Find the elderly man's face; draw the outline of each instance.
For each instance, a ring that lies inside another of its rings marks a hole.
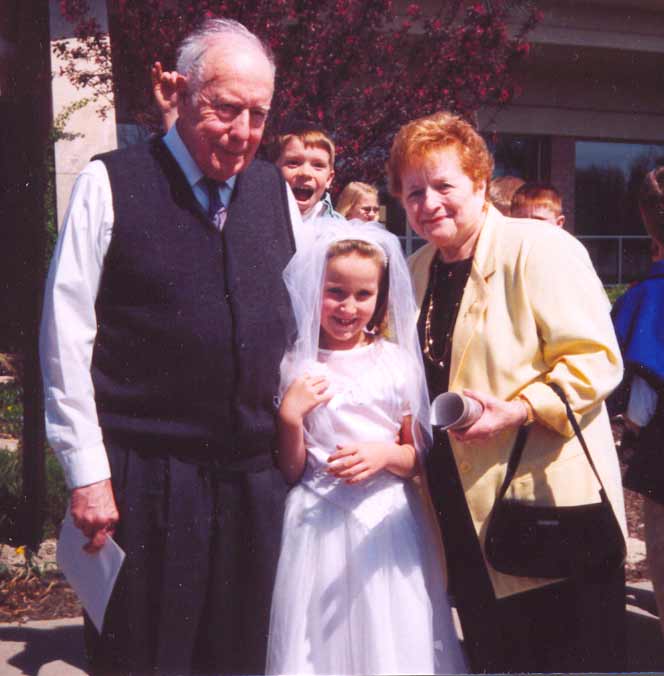
[[[246,168],[252,160],[261,141],[273,93],[274,83],[272,70],[265,56],[253,46],[243,41],[239,41],[234,44],[214,47],[209,50],[205,59],[201,89],[196,100],[188,93],[179,107],[178,129],[185,144],[199,167],[205,175],[219,181],[223,181]]]

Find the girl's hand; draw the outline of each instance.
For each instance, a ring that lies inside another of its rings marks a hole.
[[[334,395],[328,391],[329,381],[323,376],[316,376],[304,375],[294,380],[287,390],[282,400],[279,412],[281,419],[285,422],[293,424],[300,424],[308,413],[319,405],[328,402]]]
[[[449,432],[456,440],[463,442],[480,441],[491,437],[510,428],[520,427],[527,419],[528,412],[524,403],[519,398],[512,401],[504,401],[490,395],[469,390],[464,390],[464,394],[480,402],[483,406],[483,411],[479,419],[469,427],[462,429],[450,430]]]
[[[398,444],[391,444],[372,442],[357,443],[337,446],[337,451],[328,458],[328,473],[345,480],[348,484],[355,484],[367,479],[381,470],[386,468],[390,459],[394,453],[395,448],[400,448]]]

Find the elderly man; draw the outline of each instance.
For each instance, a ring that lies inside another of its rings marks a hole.
[[[75,185],[49,277],[41,339],[49,438],[63,466],[71,492],[71,511],[75,523],[89,539],[87,548],[93,556],[112,532],[127,555],[110,602],[101,637],[89,627],[92,670],[96,673],[262,673],[270,603],[286,487],[273,466],[274,408],[281,359],[291,328],[290,305],[280,274],[294,250],[300,224],[297,207],[276,167],[253,159],[260,142],[273,95],[275,67],[271,55],[258,38],[234,21],[210,20],[181,44],[178,57],[179,120],[163,138],[98,157],[83,170]]]

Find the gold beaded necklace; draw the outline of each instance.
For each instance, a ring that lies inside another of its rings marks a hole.
[[[451,337],[455,326],[459,308],[461,303],[461,298],[454,304],[451,318],[448,329],[444,337],[441,354],[435,354],[435,340],[431,330],[432,318],[436,309],[434,300],[436,280],[440,273],[440,261],[437,256],[432,272],[432,277],[434,281],[429,298],[425,319],[423,354],[427,360],[439,369],[443,370],[448,362],[450,355],[452,342]],[[447,270],[447,281],[453,277],[453,269]]]

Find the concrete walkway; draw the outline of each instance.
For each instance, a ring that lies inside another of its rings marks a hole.
[[[25,624],[0,624],[0,676],[81,676],[85,674],[82,619],[64,619],[62,620],[29,622]],[[664,672],[664,643],[656,614],[655,602],[651,583],[628,583],[627,592],[628,624],[627,636],[628,648],[628,672]]]
[[[0,676],[16,676],[20,675],[39,676],[82,676],[86,674],[85,665],[82,618],[37,621],[20,624],[0,624]]]

